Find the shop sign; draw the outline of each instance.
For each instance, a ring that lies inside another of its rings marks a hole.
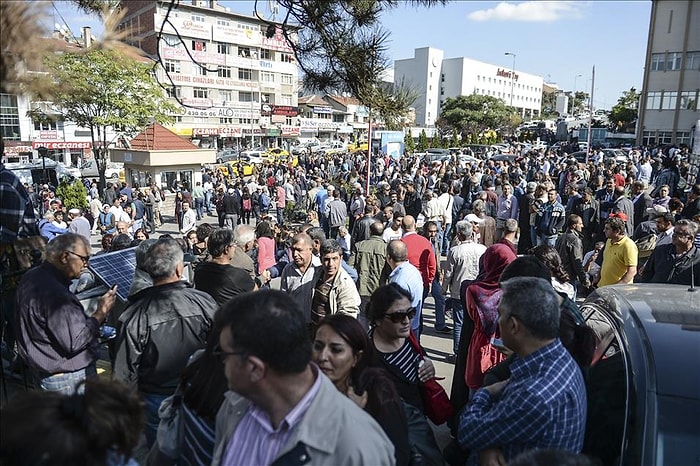
[[[241,128],[231,127],[225,127],[223,128],[219,128],[219,136],[222,137],[240,137],[242,134],[242,130]]]
[[[40,147],[45,147],[50,150],[55,149],[91,149],[92,145],[91,142],[76,142],[54,141],[32,141],[32,148],[36,149]]]
[[[193,128],[192,131],[192,135],[195,136],[215,136],[219,134],[219,129],[217,128]]]
[[[271,137],[277,137],[281,135],[281,130],[277,128],[268,128],[266,132],[266,136]]]
[[[498,68],[497,71],[496,76],[505,78],[510,79],[512,78],[514,81],[518,81],[519,75],[515,73],[512,71],[508,71],[504,69]]]
[[[317,106],[313,107],[313,113],[322,114],[331,114],[332,112],[332,107],[328,106]]]
[[[227,107],[214,107],[206,109],[201,109],[185,108],[184,114],[188,116],[200,117],[217,118],[259,118],[260,115],[249,108],[247,109]]]
[[[278,115],[288,117],[294,117],[298,116],[299,112],[299,108],[291,106],[285,106],[269,104],[261,104],[261,115],[263,116]]]
[[[299,136],[301,131],[301,128],[297,126],[284,125],[280,125],[281,133],[282,136]]]
[[[193,107],[206,109],[212,107],[212,100],[207,98],[190,98],[184,97],[181,99],[183,104],[189,106]]]
[[[286,39],[283,34],[280,26],[276,26],[275,33],[272,38],[268,38],[262,34],[261,41],[261,47],[281,52],[294,53],[290,43]]]
[[[236,23],[231,26],[217,25],[217,27],[213,28],[213,39],[214,41],[248,45],[257,46],[260,42],[261,34],[259,30],[254,31],[254,30],[247,28],[239,28]]]
[[[42,130],[40,131],[39,132],[39,138],[43,140],[48,139],[57,139],[58,137],[58,132],[55,130]]]
[[[166,34],[179,35],[185,38],[186,43],[188,38],[199,38],[209,40],[212,38],[212,24],[200,21],[193,21],[188,17],[181,18],[170,16],[168,22],[164,24],[163,17],[155,13],[154,18],[155,30],[161,30],[162,25],[162,32]]]
[[[30,143],[22,143],[22,145],[7,145],[11,141],[6,141],[4,149],[4,155],[18,155],[24,153],[32,153],[32,147]]]

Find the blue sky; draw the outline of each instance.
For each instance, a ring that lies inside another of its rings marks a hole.
[[[591,68],[596,65],[594,104],[597,108],[609,108],[614,105],[622,92],[632,87],[641,89],[651,7],[651,1],[540,1],[506,2],[453,1],[447,5],[430,8],[400,7],[385,13],[382,24],[391,34],[388,45],[389,57],[393,60],[413,57],[414,49],[428,46],[444,50],[446,58],[466,57],[510,68],[513,62],[512,56],[504,56],[505,52],[516,53],[516,70],[543,76],[544,80],[557,83],[560,88],[590,91]],[[80,35],[80,26],[91,25],[98,36],[102,31],[96,19],[86,17],[72,8],[70,3],[56,0],[55,4],[75,34]],[[252,15],[254,1],[220,1],[219,3],[236,12]],[[268,1],[259,1],[258,8],[263,17],[268,15]]]

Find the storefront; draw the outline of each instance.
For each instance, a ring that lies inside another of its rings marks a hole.
[[[83,141],[41,141],[32,141],[32,147],[36,152],[40,148],[46,148],[46,157],[61,163],[66,166],[72,166],[79,167],[83,161],[91,155],[92,143]]]

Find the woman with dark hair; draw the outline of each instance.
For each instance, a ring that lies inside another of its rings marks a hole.
[[[134,233],[134,240],[142,241],[148,239],[149,239],[149,235],[145,228],[138,228]]]
[[[322,371],[335,385],[338,390],[345,394],[371,415],[380,424],[395,447],[396,465],[408,465],[410,452],[408,441],[408,428],[401,400],[386,372],[381,368],[369,366],[373,351],[368,337],[363,327],[355,318],[341,314],[334,314],[323,319],[316,331],[313,346],[313,359]]]
[[[178,226],[178,231],[182,231],[182,217],[183,211],[182,206],[184,199],[182,191],[178,190],[175,197],[175,208],[174,213]]]
[[[408,436],[412,462],[424,461],[424,464],[442,464],[442,455],[438,447],[433,433],[425,417],[419,386],[435,376],[435,369],[432,362],[425,356],[425,351],[418,352],[410,341],[411,321],[417,310],[411,306],[412,299],[410,293],[395,283],[378,287],[371,296],[367,309],[368,318],[371,326],[370,335],[373,351],[372,366],[383,367],[387,372],[403,402],[405,412],[408,423]]]
[[[102,250],[98,251],[95,255],[102,254],[103,254],[111,251],[111,247],[114,236],[115,235],[111,233],[107,233],[102,236],[101,241]]]
[[[245,224],[249,225],[253,208],[253,200],[247,186],[244,186],[241,198],[241,205],[242,211],[241,224]]]
[[[130,459],[140,437],[144,421],[143,407],[138,395],[119,382],[94,378],[85,379],[85,393],[70,395],[47,391],[32,391],[20,393],[0,410],[0,425],[2,432],[0,439],[0,465],[48,466],[136,466],[136,462]]]
[[[259,274],[274,266],[277,261],[275,256],[276,248],[275,236],[268,222],[263,221],[258,224],[255,230],[257,241],[258,252],[257,261]]]
[[[563,265],[561,259],[557,250],[550,246],[546,245],[541,245],[532,249],[530,252],[547,266],[551,274],[551,284],[558,293],[564,293],[570,299],[574,300],[576,295],[576,291],[572,283],[570,283],[570,278]]]

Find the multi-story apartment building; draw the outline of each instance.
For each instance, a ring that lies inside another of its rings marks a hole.
[[[637,127],[637,143],[647,145],[663,144],[690,145],[693,134],[693,129],[700,117],[698,102],[700,90],[700,4],[694,0],[653,0],[652,6],[645,66]]]
[[[173,9],[168,1],[137,0],[122,3],[128,10],[119,28],[127,33],[126,42],[141,49],[148,55],[159,62],[157,77],[175,103],[178,99],[184,105],[172,129],[177,133],[200,141],[200,145],[210,147],[245,145],[277,145],[281,138],[294,138],[300,134],[294,118],[298,116],[297,99],[297,68],[291,46],[284,38],[280,24],[233,12],[217,4],[216,0],[183,2]]]
[[[472,94],[487,95],[499,98],[507,105],[514,107],[525,118],[532,118],[540,114],[544,81],[542,77],[515,70],[510,67],[504,67],[481,62],[464,57],[445,59],[443,50],[426,47],[414,50],[414,58],[398,60],[394,64],[394,82],[398,84],[402,80],[417,91],[419,96],[415,104],[416,116],[416,124],[424,126],[433,126],[441,111],[441,106],[446,98]]]

